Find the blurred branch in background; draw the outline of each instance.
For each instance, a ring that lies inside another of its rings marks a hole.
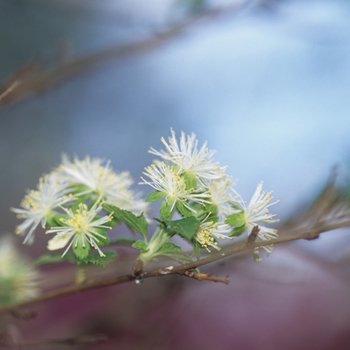
[[[196,11],[182,22],[177,24],[172,24],[166,29],[162,31],[151,33],[149,38],[131,43],[110,48],[65,62],[57,64],[54,68],[47,68],[45,64],[39,59],[35,59],[23,66],[14,73],[4,82],[0,85],[0,105],[2,105],[19,100],[33,94],[39,93],[79,74],[83,74],[108,62],[124,59],[133,55],[143,54],[156,49],[183,35],[187,29],[203,20],[211,20],[223,15],[233,15],[243,10],[252,0],[248,0],[240,4],[235,3],[224,6],[211,8],[200,11]]]

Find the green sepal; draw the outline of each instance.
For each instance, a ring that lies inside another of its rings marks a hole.
[[[183,176],[186,186],[186,190],[188,190],[195,189],[197,186],[197,179],[195,175],[191,172],[185,172],[184,171]]]
[[[75,243],[74,241],[72,245],[74,254],[76,255],[79,260],[83,260],[84,259],[88,256],[91,249],[91,247],[89,243],[86,243],[85,246],[82,246],[81,242]]]
[[[172,211],[172,207],[174,202],[173,198],[172,200],[165,200],[161,203],[160,208],[160,214],[162,218],[166,218],[170,216]]]
[[[235,236],[239,236],[245,232],[247,228],[247,226],[245,225],[243,225],[239,227],[236,227],[231,231],[229,235],[230,237]]]
[[[147,222],[143,214],[137,216],[131,212],[126,210],[121,209],[115,206],[109,204],[105,204],[104,203],[103,208],[110,213],[113,213],[113,217],[114,217],[121,221],[125,222],[128,227],[132,230],[135,230],[141,233],[144,238],[146,238],[147,234],[148,226]]]
[[[147,196],[145,200],[147,202],[155,202],[160,200],[166,196],[166,194],[167,193],[163,192],[157,190],[153,190],[155,191],[150,192]]]
[[[148,249],[147,245],[144,241],[138,240],[132,244],[132,247],[141,251],[142,252],[146,252]]]
[[[157,253],[156,255],[160,255],[167,256],[180,263],[183,264],[189,263],[193,261],[191,257],[183,251],[181,247],[171,242],[165,242],[161,247]]]
[[[234,213],[228,216],[225,221],[228,225],[237,227],[241,227],[241,226],[246,224],[246,216],[243,210],[242,212]]]
[[[179,212],[181,214],[186,217],[189,217],[193,215],[193,212],[187,208],[179,201],[177,201],[176,204],[176,208]]]
[[[172,221],[167,221],[166,223],[168,226],[167,232],[171,234],[177,234],[184,238],[189,240],[190,241],[193,239],[199,227],[200,223],[193,215],[189,217],[178,220]]]

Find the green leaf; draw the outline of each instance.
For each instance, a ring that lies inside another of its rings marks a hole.
[[[141,251],[144,252],[148,250],[147,245],[144,241],[138,240],[132,244],[132,247]]]
[[[96,236],[96,238],[98,241],[96,242],[98,246],[104,246],[109,244],[110,243],[109,238],[107,235],[106,230],[105,228],[95,227],[94,230],[95,232],[104,237]]]
[[[113,216],[120,220],[121,221],[125,222],[127,225],[131,230],[135,230],[141,233],[144,238],[146,238],[147,234],[148,226],[147,222],[143,214],[137,216],[131,212],[126,210],[121,209],[115,206],[109,204],[105,204],[104,203],[103,208],[110,213],[113,212]]]
[[[218,209],[217,205],[213,204],[205,204],[205,210],[208,214],[209,213],[216,215],[218,213]]]
[[[136,242],[136,239],[127,237],[120,237],[122,238],[113,239],[115,240],[110,240],[109,245],[114,244],[119,245],[117,244],[124,245],[131,245]]]
[[[191,257],[183,251],[181,247],[171,242],[165,242],[159,250],[156,255],[160,255],[167,256],[183,264],[189,263],[193,261]]]
[[[232,237],[233,236],[239,236],[245,232],[247,228],[246,225],[241,225],[243,226],[237,227],[230,232],[230,236]]]
[[[196,257],[198,261],[200,258],[201,246],[197,241],[194,241],[193,246],[193,248],[192,255]]]
[[[191,172],[184,172],[184,174],[183,175],[186,186],[186,190],[195,189],[197,185],[197,179],[195,175]]]
[[[46,222],[49,227],[55,227],[62,226],[62,222],[61,219],[68,219],[69,217],[68,215],[52,211],[46,218]]]
[[[77,263],[82,263],[98,265],[104,266],[112,262],[116,259],[117,255],[118,254],[114,251],[104,251],[104,256],[101,257],[99,253],[95,252],[87,256],[86,258],[78,260]]]
[[[76,257],[71,253],[67,253],[63,258],[60,254],[54,253],[56,254],[46,254],[41,256],[37,259],[35,260],[35,264],[39,266],[44,264],[61,262],[64,261],[68,261],[74,263],[76,262]]]
[[[162,218],[166,218],[170,216],[171,215],[172,207],[174,200],[165,200],[161,203],[160,208],[160,214]]]
[[[168,226],[168,232],[171,233],[175,233],[191,241],[195,235],[197,231],[200,224],[200,220],[199,222],[193,215],[189,217],[178,220],[172,221],[168,221],[166,222]]]
[[[228,216],[225,221],[228,225],[237,227],[241,227],[241,226],[246,224],[246,216],[244,212],[242,211],[243,212],[235,213],[234,213]]]
[[[181,214],[186,217],[189,217],[193,215],[194,213],[183,205],[181,202],[177,201],[176,203],[176,207],[180,214]]]
[[[145,200],[147,202],[155,202],[165,197],[166,195],[166,193],[156,190],[155,190],[148,194]]]
[[[73,251],[79,260],[82,260],[88,256],[91,249],[91,248],[90,244],[85,244],[85,246],[83,246],[80,242],[76,243],[74,241],[73,245],[72,243]]]

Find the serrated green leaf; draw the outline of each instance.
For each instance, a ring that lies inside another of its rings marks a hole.
[[[79,241],[76,245],[76,243],[73,243],[72,248],[73,246],[73,251],[76,256],[79,260],[82,260],[88,256],[91,249],[91,248],[90,244],[86,244],[83,246]]]
[[[195,175],[191,172],[186,171],[188,172],[184,172],[183,176],[186,186],[186,190],[195,189],[197,185],[197,179]]]
[[[200,220],[199,222],[193,215],[189,217],[178,220],[172,221],[168,221],[166,222],[168,226],[168,232],[171,233],[175,233],[191,241],[195,235],[197,231],[200,224]]]
[[[156,190],[155,190],[148,194],[145,200],[147,202],[155,202],[162,199],[162,198],[166,197],[166,193]]]
[[[148,250],[147,248],[147,244],[144,241],[138,240],[132,244],[132,247],[141,251],[144,252]]]
[[[237,227],[241,227],[241,226],[246,224],[246,216],[244,212],[237,212],[239,213],[234,213],[228,216],[225,221],[228,225]]]
[[[245,232],[247,228],[246,225],[241,225],[243,226],[237,227],[231,231],[229,236],[239,236]]]
[[[156,255],[160,255],[167,256],[183,264],[189,263],[193,261],[191,257],[183,251],[181,247],[171,242],[165,242],[159,250]]]
[[[120,220],[121,221],[125,222],[127,225],[131,230],[135,230],[141,233],[144,238],[146,238],[147,234],[148,226],[147,222],[143,214],[137,216],[131,212],[126,210],[121,209],[115,206],[109,204],[105,204],[104,203],[103,208],[110,213],[114,212],[113,213],[113,216]]]
[[[161,203],[160,208],[160,214],[162,218],[166,218],[170,216],[171,215],[172,207],[174,200],[165,200]]]
[[[114,251],[104,251],[104,256],[101,257],[99,253],[97,252],[93,253],[89,255],[85,258],[78,261],[77,261],[80,265],[80,263],[91,264],[97,265],[104,266],[112,262],[116,259],[117,255],[118,254]]]
[[[193,215],[193,212],[187,208],[179,201],[176,202],[176,207],[180,214],[181,214],[186,217],[189,217]]]

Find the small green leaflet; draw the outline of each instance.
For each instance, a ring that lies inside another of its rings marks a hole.
[[[160,208],[160,214],[162,218],[166,218],[170,216],[172,210],[172,206],[174,202],[174,200],[165,200],[161,203]]]
[[[171,242],[165,242],[159,250],[156,255],[160,255],[167,256],[183,264],[189,263],[193,261],[191,257],[184,252],[183,252],[181,247]]]
[[[235,227],[230,233],[230,237],[235,236],[239,236],[245,232],[247,228],[246,225],[243,225],[239,227]]]
[[[243,212],[234,213],[228,216],[225,221],[228,225],[237,227],[241,227],[241,226],[246,224],[246,216],[244,212],[242,211]]]
[[[192,216],[178,220],[172,221],[165,221],[168,226],[168,232],[171,233],[178,234],[184,238],[188,239],[190,241],[193,239],[199,227],[200,223],[194,216]]]
[[[148,194],[145,200],[147,202],[155,202],[165,197],[166,195],[166,193],[156,190],[155,190]]]
[[[179,201],[176,202],[176,207],[180,214],[181,214],[186,217],[189,217],[193,215],[193,212],[187,208]]]
[[[143,214],[137,216],[131,212],[126,210],[121,209],[115,206],[108,204],[104,204],[103,207],[106,211],[110,213],[113,212],[113,216],[121,221],[125,222],[127,225],[131,230],[135,230],[141,233],[144,238],[146,238],[147,234],[148,226],[147,222]]]
[[[149,249],[147,249],[147,245],[144,241],[138,240],[132,244],[132,247],[139,250],[143,252],[145,252]]]

